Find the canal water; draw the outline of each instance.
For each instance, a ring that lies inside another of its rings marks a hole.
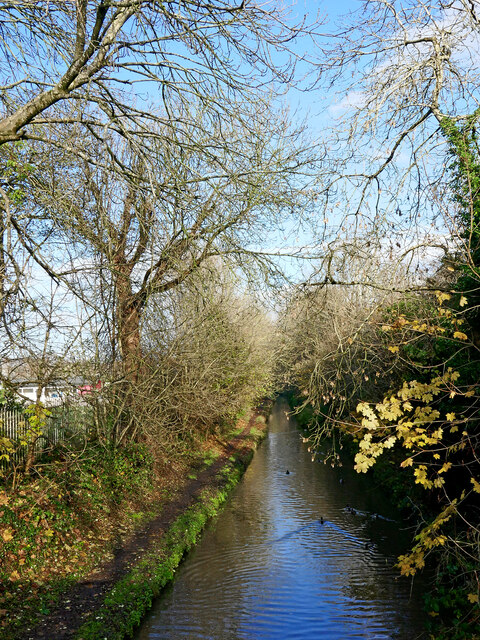
[[[421,586],[399,578],[393,564],[397,555],[404,551],[408,539],[402,522],[382,491],[368,479],[344,468],[339,469],[313,462],[292,418],[287,419],[288,405],[282,398],[275,405],[269,420],[269,434],[256,453],[244,477],[223,511],[208,527],[201,541],[180,566],[175,581],[158,600],[137,634],[137,640],[157,639],[172,640],[268,640],[301,639],[344,640],[352,638],[413,640],[421,637],[423,615],[421,608]]]

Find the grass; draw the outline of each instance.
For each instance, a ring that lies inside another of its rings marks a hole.
[[[203,454],[202,459],[204,468],[207,468],[211,466],[218,458],[220,454],[220,452],[216,449],[211,448],[213,449],[209,449]]]
[[[256,427],[252,427],[249,436],[255,438],[259,438],[262,434],[263,432],[257,428]]]

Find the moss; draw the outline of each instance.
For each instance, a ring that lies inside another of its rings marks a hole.
[[[249,435],[255,438],[260,437],[261,437],[262,433],[261,431],[254,427],[251,430]]]
[[[203,458],[203,462],[204,468],[208,468],[210,466],[216,461],[219,456],[219,451],[218,451],[214,449],[209,449],[204,453]]]

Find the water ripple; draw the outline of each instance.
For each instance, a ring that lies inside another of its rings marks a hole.
[[[285,418],[285,406],[280,403],[275,409],[268,438],[260,448],[227,507],[209,527],[203,539],[179,569],[175,582],[158,601],[137,635],[137,640],[259,640],[300,639],[346,640],[355,638],[386,640],[412,640],[419,637],[422,617],[418,597],[410,598],[410,583],[398,580],[391,563],[403,549],[397,516],[377,490],[357,476],[343,468],[341,484],[337,469],[311,463],[306,444],[301,442],[293,420]]]

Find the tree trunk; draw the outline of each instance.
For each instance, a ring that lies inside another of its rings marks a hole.
[[[137,438],[137,428],[136,411],[139,385],[141,380],[142,362],[141,334],[140,329],[142,306],[136,298],[132,290],[131,275],[132,267],[126,263],[122,256],[117,255],[115,262],[114,280],[116,292],[116,312],[117,334],[121,358],[121,370],[123,381],[119,388],[120,392],[116,400],[117,423],[114,435],[114,440],[117,445]]]
[[[139,306],[130,295],[123,299],[119,295],[118,303],[119,307],[118,312],[118,335],[122,360],[122,365],[124,378],[133,386],[137,384],[139,379],[139,375],[142,365],[142,354],[140,334],[140,327],[141,313]]]

